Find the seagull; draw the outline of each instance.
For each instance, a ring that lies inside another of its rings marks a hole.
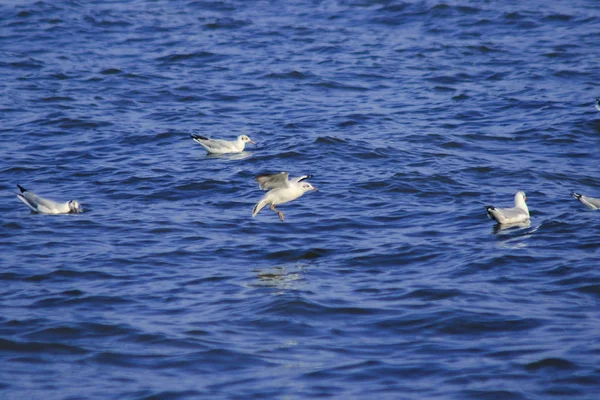
[[[600,98],[596,98],[595,108],[599,111],[600,111]]]
[[[209,154],[216,154],[239,153],[243,151],[245,147],[246,142],[257,144],[250,139],[247,135],[241,135],[237,137],[237,140],[231,141],[224,140],[218,139],[211,139],[203,136],[192,134],[191,136],[193,140],[201,145],[206,149]]]
[[[590,209],[595,210],[600,209],[600,199],[586,196],[580,194],[575,192],[571,192],[571,195],[575,198],[579,200],[586,206]]]
[[[269,190],[266,194],[255,206],[253,210],[252,217],[254,217],[266,206],[270,204],[270,209],[278,213],[281,222],[285,221],[283,213],[275,208],[276,205],[286,203],[301,197],[306,191],[319,191],[308,182],[303,182],[313,176],[309,174],[288,180],[289,173],[285,172],[281,172],[277,174],[272,174],[260,175],[255,178],[258,182],[261,190]]]
[[[488,216],[501,224],[510,224],[527,221],[530,217],[529,211],[526,202],[527,198],[525,193],[521,191],[516,193],[514,198],[515,204],[515,208],[496,208],[492,206],[486,206]]]
[[[31,192],[19,185],[17,185],[21,193],[17,194],[17,197],[27,205],[33,212],[47,214],[81,213],[83,211],[78,201],[73,200],[63,203],[59,203],[52,200],[42,198]]]

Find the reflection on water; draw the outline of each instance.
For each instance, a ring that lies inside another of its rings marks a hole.
[[[298,283],[304,280],[304,276],[306,272],[306,267],[303,265],[295,265],[293,266],[278,266],[270,268],[258,268],[253,271],[257,273],[258,280],[249,285],[255,287],[273,287],[282,290],[295,290],[299,289]]]
[[[536,232],[541,225],[536,226],[531,229],[531,222],[529,221],[518,223],[500,225],[502,224],[497,224],[494,228],[494,232],[501,240],[503,247],[514,249],[523,248],[527,246],[526,240],[532,237],[532,234]]]
[[[228,161],[239,160],[250,158],[253,154],[252,152],[248,151],[244,151],[239,153],[221,154],[208,154],[207,153],[206,158],[213,159],[219,159]]]
[[[498,235],[507,234],[513,233],[519,229],[526,229],[531,227],[531,220],[526,220],[528,221],[509,224],[501,224],[499,223],[494,226],[493,230],[494,234]],[[509,230],[510,230],[510,232],[502,232]]]

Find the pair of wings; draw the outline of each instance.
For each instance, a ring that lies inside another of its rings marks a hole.
[[[281,172],[277,174],[266,174],[260,175],[255,178],[257,182],[258,181],[260,189],[265,190],[281,188],[289,187],[291,183],[297,183],[312,177],[312,175],[305,175],[298,177],[289,180],[289,174],[286,172]]]

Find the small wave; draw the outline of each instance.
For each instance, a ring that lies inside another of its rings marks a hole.
[[[576,369],[576,364],[573,363],[565,359],[559,358],[546,358],[541,360],[529,363],[525,365],[525,369],[530,371],[547,370],[549,369],[563,371]]]
[[[79,128],[86,129],[94,129],[113,125],[113,122],[103,121],[95,121],[63,117],[63,118],[43,120],[39,120],[35,121],[41,125],[56,125],[63,129],[75,129]]]
[[[123,20],[113,19],[99,19],[88,15],[84,17],[84,21],[85,21],[95,26],[100,27],[128,27],[132,25],[132,23]]]
[[[0,338],[0,351],[4,352],[25,353],[42,354],[65,355],[80,355],[89,353],[86,349],[76,346],[57,343],[27,342],[20,342],[8,340]]]
[[[314,143],[317,144],[336,144],[347,143],[342,139],[330,136],[318,136]]]
[[[216,21],[204,24],[204,27],[211,30],[224,29],[235,29],[242,28],[247,26],[252,25],[252,22],[247,20],[238,20],[231,18],[220,18],[216,20]]]
[[[75,99],[71,97],[63,96],[52,96],[48,97],[45,97],[39,100],[41,102],[53,103],[56,102],[75,101]]]
[[[29,69],[40,69],[44,67],[45,65],[43,62],[30,58],[27,60],[18,61],[10,62],[0,62],[0,67],[5,66],[7,66],[11,68],[28,70]]]
[[[207,10],[211,12],[219,11],[224,12],[231,12],[236,10],[238,8],[231,3],[223,1],[217,1],[203,0],[201,1],[192,1],[186,4],[189,7],[203,10]]]
[[[100,70],[100,74],[105,75],[112,75],[121,74],[122,72],[120,69],[116,68],[109,68],[101,71]]]
[[[360,92],[369,90],[369,88],[363,86],[349,85],[334,81],[328,81],[324,82],[314,83],[310,83],[307,85],[322,88],[339,90],[356,91]]]
[[[267,258],[282,261],[289,261],[308,260],[315,259],[323,257],[329,253],[329,250],[325,249],[317,248],[306,250],[286,250],[274,252],[267,255]]]
[[[199,59],[207,62],[223,60],[226,56],[204,51],[199,52],[189,53],[175,53],[157,58],[157,60],[166,63],[171,63],[189,60]]]
[[[264,75],[265,78],[270,79],[283,79],[302,80],[307,79],[313,77],[313,75],[309,73],[305,73],[294,70],[292,70],[292,71],[280,73],[271,73]]]

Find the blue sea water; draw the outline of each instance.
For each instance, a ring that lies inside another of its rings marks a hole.
[[[600,113],[592,106],[599,95],[600,3],[594,0],[551,2],[440,0],[406,1],[217,1],[6,1],[0,3],[0,397],[4,399],[468,399],[600,399],[600,212],[590,211],[568,194],[572,190],[600,198]],[[283,223],[268,208],[252,219],[252,208],[263,194],[253,178],[259,173],[313,174],[311,181],[320,191],[279,207],[287,216]],[[76,215],[37,215],[18,202],[16,184],[56,200],[80,200],[87,212]],[[511,206],[517,189],[528,193],[531,225],[501,231],[485,215],[484,205]],[[189,138],[190,133],[229,139],[245,133],[258,143],[241,155],[212,157]]]

